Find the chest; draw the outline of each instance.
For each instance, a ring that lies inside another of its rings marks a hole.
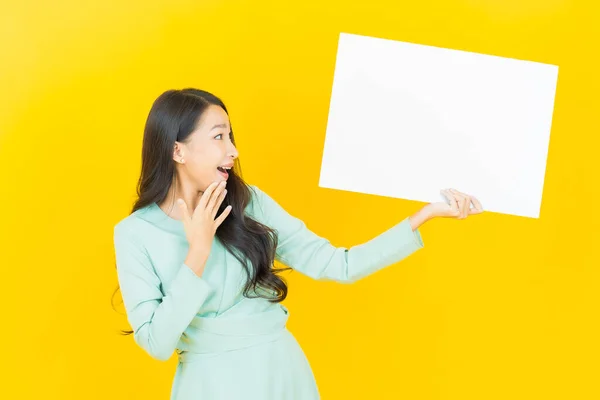
[[[203,307],[203,313],[217,312],[221,309],[228,306],[242,295],[243,288],[248,278],[243,266],[223,245],[218,239],[214,238],[202,277],[214,290]],[[165,295],[170,291],[171,283],[187,257],[189,246],[186,239],[177,235],[166,234],[154,243],[149,243],[148,250],[150,254],[155,271],[161,282],[161,292]]]

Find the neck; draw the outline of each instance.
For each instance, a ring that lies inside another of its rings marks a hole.
[[[179,220],[183,219],[183,215],[180,209],[175,202],[180,198],[183,199],[188,209],[189,214],[191,215],[197,206],[203,192],[199,190],[194,183],[181,177],[177,177],[171,185],[168,194],[163,202],[159,204],[159,207],[172,218]]]

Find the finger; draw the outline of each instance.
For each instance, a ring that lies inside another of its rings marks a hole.
[[[228,205],[215,221],[215,230],[220,226],[225,219],[230,213],[232,209],[232,205]]]
[[[470,205],[471,201],[469,196],[454,189],[450,189],[450,190],[458,199],[460,206],[459,205],[460,213],[460,218],[463,219],[467,217],[470,209]]]
[[[444,195],[448,201],[448,203],[451,209],[451,213],[450,214],[451,216],[455,216],[459,215],[459,209],[458,205],[457,200],[453,194],[451,194],[449,190],[446,189],[441,191],[442,195]]]
[[[457,216],[459,212],[459,209],[456,197],[448,190],[447,189],[442,191],[442,194],[447,198],[449,206],[450,206],[452,216]]]
[[[183,199],[179,198],[177,201],[177,204],[180,209],[182,213],[183,218],[181,218],[185,221],[187,221],[190,219],[188,207]]]
[[[463,212],[463,200],[459,193],[456,190],[452,189],[448,189],[449,192],[455,197],[457,201],[458,209],[459,213],[458,218],[462,218]]]
[[[472,196],[471,197],[471,201],[473,204],[474,208],[470,210],[470,213],[473,214],[478,214],[483,212],[483,207],[479,200],[476,198]]]
[[[469,199],[465,196],[461,194],[457,195],[460,205],[461,217],[459,218],[463,219],[467,217],[469,208],[470,207],[470,203]]]
[[[180,198],[177,202],[179,208],[180,208],[182,215],[182,220],[184,227],[187,233],[187,231],[190,223],[191,217],[190,219],[189,211],[187,205],[184,200]]]
[[[460,193],[467,198],[467,214],[469,215],[473,215],[482,213],[484,211],[481,203],[476,197],[469,195],[464,194]],[[471,209],[471,205],[472,203],[473,207]]]
[[[214,217],[218,209],[217,202],[221,196],[222,193],[225,189],[226,181],[222,181],[212,193],[207,206],[206,209],[210,214],[210,215]]]
[[[219,182],[215,181],[208,186],[203,193],[197,206],[197,209],[201,209],[202,210],[206,209],[207,206],[209,202],[211,196],[214,191],[218,186]]]
[[[473,196],[462,193],[452,189],[453,193],[458,194],[465,197],[467,200],[467,211],[468,215],[478,214],[483,212],[483,208],[481,204],[478,199]],[[473,208],[471,208],[471,204],[473,204]]]
[[[213,220],[214,219],[216,214],[218,211],[226,195],[227,191],[228,190],[224,189],[223,190],[220,194],[216,203],[211,212],[211,216]]]

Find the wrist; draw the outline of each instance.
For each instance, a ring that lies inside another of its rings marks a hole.
[[[208,249],[204,246],[196,244],[193,244],[189,246],[189,251],[187,252],[200,256],[208,256],[210,250]]]
[[[417,229],[425,223],[434,217],[433,213],[428,204],[414,214],[409,217],[411,227],[414,232]]]
[[[204,249],[200,247],[196,246],[191,246],[187,256],[185,262],[196,274],[200,276],[203,272],[206,263],[208,259],[208,252]]]

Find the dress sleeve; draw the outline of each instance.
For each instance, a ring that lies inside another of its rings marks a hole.
[[[135,235],[124,226],[116,225],[114,229],[114,241],[118,279],[128,320],[133,329],[135,342],[154,358],[163,361],[168,360],[174,352],[182,334],[207,298],[212,289],[205,280],[195,274],[186,264],[182,263],[167,291],[164,295],[161,289],[161,282],[144,247],[135,239]]]
[[[278,234],[278,246],[276,250],[276,259],[286,265],[314,279],[321,280],[330,280],[346,283],[352,283],[385,267],[400,261],[424,246],[419,229],[413,231],[407,218],[367,242],[349,248],[333,246],[330,241],[317,235],[307,228],[303,221],[289,214],[274,200],[259,188],[253,185],[263,217],[262,223],[276,230]]]

